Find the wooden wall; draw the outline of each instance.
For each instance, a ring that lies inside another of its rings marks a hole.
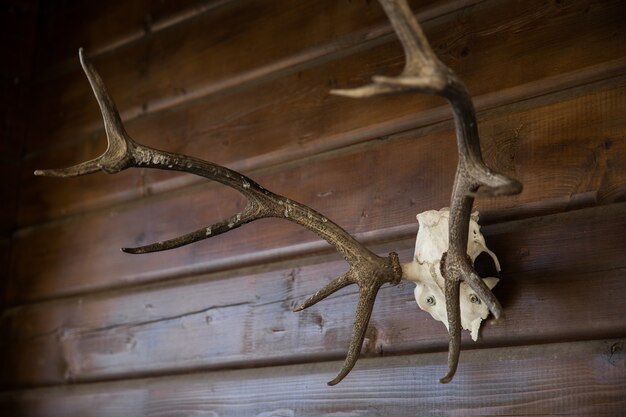
[[[411,260],[417,212],[447,207],[456,163],[456,149],[449,109],[442,100],[423,95],[354,100],[328,95],[329,88],[362,86],[374,74],[398,74],[404,58],[378,3],[367,0],[146,0],[40,2],[28,103],[15,119],[24,123],[25,133],[13,135],[20,148],[18,156],[3,148],[2,167],[18,162],[22,168],[11,169],[12,194],[1,197],[18,208],[0,241],[5,284],[1,329],[0,410],[10,416],[237,416],[576,415],[613,416],[626,414],[626,49],[626,3],[618,0],[500,0],[410,1],[436,52],[467,83],[477,105],[484,157],[491,166],[524,182],[525,190],[517,197],[477,200],[488,244],[499,255],[504,271],[495,292],[505,308],[506,319],[487,321],[476,344],[465,333],[459,370],[451,385],[437,383],[445,371],[447,336],[444,326],[416,308],[410,282],[380,291],[359,363],[338,387],[325,386],[339,369],[347,350],[357,295],[352,287],[299,314],[290,309],[346,269],[346,264],[312,233],[285,222],[263,220],[219,237],[165,253],[135,257],[118,249],[173,237],[217,221],[241,209],[242,200],[234,192],[191,176],[136,169],[113,176],[100,174],[65,180],[32,177],[32,169],[67,166],[96,156],[106,147],[99,112],[77,60],[77,47],[85,47],[118,104],[130,134],[141,143],[210,160],[244,172],[266,187],[321,211],[380,253],[398,249],[403,261]]]

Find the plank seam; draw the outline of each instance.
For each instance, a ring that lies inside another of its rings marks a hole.
[[[375,47],[382,42],[390,41],[394,35],[389,24],[385,23],[380,25],[353,32],[331,42],[302,50],[295,54],[249,70],[236,73],[228,78],[214,80],[204,85],[200,85],[183,96],[175,95],[162,97],[143,104],[128,108],[120,112],[121,119],[127,123],[137,118],[167,110],[196,100],[242,90],[316,65],[321,63]],[[464,8],[492,0],[456,0],[449,3],[442,3],[415,14],[421,22],[427,22],[444,17]],[[95,132],[101,129],[101,121],[97,120],[85,125],[81,130],[83,138],[74,140],[69,140],[53,144],[35,151],[29,151],[25,159],[42,154],[49,150],[81,142]],[[77,68],[77,64],[72,64],[72,68]]]
[[[444,128],[452,122],[448,106],[444,105],[412,116],[392,120],[381,126],[369,127],[360,131],[330,136],[333,140],[321,140],[319,145],[302,150],[297,150],[290,154],[279,158],[256,158],[254,163],[246,159],[244,170],[241,161],[226,166],[251,177],[291,166],[331,157],[339,152],[345,152],[357,146],[363,146],[380,141],[380,139],[391,140],[404,134],[420,132],[426,129]],[[555,87],[550,89],[551,83],[541,80],[529,88],[520,86],[507,90],[478,97],[474,100],[479,119],[486,114],[503,111],[510,106],[525,102],[531,107],[536,101],[555,102],[569,91],[586,93],[585,89],[604,89],[606,84],[621,80],[626,72],[626,57],[600,67],[586,68],[582,71],[577,71],[566,78],[569,82],[562,82],[559,77],[554,77]],[[141,195],[120,201],[113,201],[90,210],[54,218],[44,219],[35,223],[19,226],[15,235],[21,235],[39,229],[106,212],[114,208],[121,209],[133,207],[146,199]],[[185,176],[180,175],[171,180],[154,183],[150,189],[150,198],[165,198],[190,192],[195,187],[218,187],[219,185],[191,175]],[[505,101],[498,103],[501,97],[508,97]]]
[[[165,372],[149,372],[92,379],[88,378],[74,380],[58,383],[47,383],[17,386],[7,390],[1,390],[0,394],[13,393],[21,391],[51,388],[58,389],[65,387],[77,387],[95,384],[104,384],[144,380],[151,380],[192,375],[233,372],[250,369],[262,369],[285,368],[315,364],[342,363],[344,355],[328,354],[323,353],[314,359],[307,355],[295,355],[287,360],[279,361],[257,361],[254,366],[228,366],[212,368],[182,368]],[[617,343],[623,340],[619,337],[598,337],[570,340],[535,342],[506,345],[488,345],[475,348],[464,346],[463,350],[465,354],[478,354],[485,351],[520,350],[551,348],[558,349],[558,346],[565,346],[567,351],[572,350],[572,345],[586,345],[599,342]],[[409,358],[429,356],[441,356],[441,360],[432,363],[440,366],[443,373],[445,351],[447,347],[447,343],[439,349],[420,352],[410,352],[375,356],[375,355],[362,356],[359,361],[362,366],[357,366],[353,372],[357,372],[359,368],[365,370],[375,361],[386,360],[405,362],[409,366],[418,361],[413,361]],[[433,377],[433,384],[438,384],[437,379]]]
[[[65,300],[80,299],[86,296],[100,296],[108,293],[112,294],[130,291],[145,291],[162,287],[185,285],[185,281],[193,282],[203,276],[203,280],[217,280],[251,274],[253,270],[257,273],[270,272],[300,266],[306,266],[329,262],[341,259],[340,255],[322,241],[314,241],[307,245],[317,249],[296,252],[291,256],[285,256],[277,258],[262,259],[248,263],[234,261],[230,263],[236,267],[220,269],[216,268],[204,270],[194,267],[192,271],[164,276],[159,279],[129,284],[100,287],[84,291],[19,302],[8,305],[6,311]],[[626,202],[617,202],[612,204],[578,208],[569,211],[532,216],[521,219],[503,221],[489,224],[489,228],[494,228],[493,232],[500,233],[504,230],[512,228],[521,228],[520,224],[529,224],[528,229],[534,224],[539,224],[556,219],[584,217],[593,212],[608,212],[607,217],[612,212],[621,212],[626,211]],[[383,230],[380,235],[370,232],[372,236],[384,237],[377,241],[370,241],[362,239],[362,234],[356,234],[357,239],[376,253],[386,253],[391,250],[402,250],[414,247],[417,224],[412,227],[400,226]],[[324,251],[320,246],[326,246]],[[403,233],[397,233],[399,229]]]

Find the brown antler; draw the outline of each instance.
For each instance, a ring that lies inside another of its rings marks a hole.
[[[341,381],[352,369],[358,358],[378,290],[385,283],[398,284],[402,277],[402,270],[396,253],[391,253],[385,258],[377,256],[362,245],[340,227],[311,208],[271,192],[244,175],[216,164],[191,157],[162,151],[141,145],[131,139],[124,128],[115,105],[98,74],[80,49],[79,54],[82,66],[91,85],[101,110],[108,141],[107,150],[100,157],[69,168],[35,171],[35,175],[67,178],[91,173],[101,170],[113,174],[132,167],[141,167],[188,172],[216,181],[235,189],[247,198],[248,203],[241,212],[223,221],[177,238],[136,248],[123,248],[125,252],[137,254],[171,249],[224,233],[255,220],[266,217],[282,218],[299,224],[316,233],[336,248],[350,265],[349,271],[317,292],[293,311],[298,311],[311,306],[342,288],[355,283],[359,288],[359,298],[351,341],[345,362],[338,375],[328,385],[334,385]]]
[[[224,167],[192,157],[165,152],[137,144],[126,133],[114,103],[96,71],[86,60],[81,49],[80,54],[81,63],[100,106],[108,139],[108,148],[99,158],[65,169],[35,171],[35,174],[56,177],[73,177],[102,170],[108,173],[115,173],[131,167],[141,167],[188,172],[222,183],[241,192],[248,200],[246,207],[239,213],[225,220],[181,237],[136,248],[124,248],[125,252],[138,254],[170,249],[221,234],[255,220],[266,217],[284,218],[312,230],[336,248],[350,265],[349,271],[323,288],[294,310],[299,311],[312,305],[350,284],[358,284],[360,294],[352,336],[347,356],[341,371],[328,385],[336,385],[350,372],[357,360],[378,290],[385,283],[397,284],[403,277],[397,254],[391,253],[385,258],[377,256],[359,243],[344,230],[312,209],[266,190],[248,177]],[[427,92],[445,97],[452,105],[457,134],[459,160],[451,202],[448,253],[442,259],[441,271],[446,280],[446,306],[448,314],[450,341],[448,361],[448,373],[440,382],[449,382],[457,369],[460,346],[460,329],[459,284],[464,279],[486,304],[495,317],[501,317],[501,306],[488,288],[475,272],[467,255],[467,236],[474,196],[479,192],[490,195],[514,194],[521,191],[521,183],[491,171],[482,160],[474,110],[469,93],[457,76],[435,56],[405,0],[380,0],[404,48],[406,55],[406,67],[399,77],[375,77],[372,85],[350,90],[334,90],[333,93],[351,97],[365,97],[411,91]]]
[[[438,95],[447,99],[452,107],[456,131],[459,159],[451,198],[449,230],[449,247],[441,262],[441,272],[446,281],[445,290],[449,332],[448,373],[440,382],[446,383],[451,381],[456,371],[460,352],[461,326],[459,298],[459,284],[464,280],[478,295],[497,319],[502,315],[501,305],[483,281],[476,273],[467,254],[468,231],[474,197],[478,193],[485,195],[507,195],[521,193],[522,185],[517,181],[495,172],[485,165],[482,158],[475,112],[471,98],[465,86],[452,70],[437,58],[405,0],[380,0],[403,47],[406,57],[405,69],[398,77],[375,76],[371,85],[349,90],[333,90],[334,94],[358,98],[415,91]]]

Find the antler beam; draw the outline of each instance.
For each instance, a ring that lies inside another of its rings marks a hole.
[[[81,64],[100,106],[109,146],[100,157],[69,168],[36,171],[35,175],[66,178],[89,174],[100,170],[112,174],[133,167],[139,167],[187,172],[213,180],[235,189],[247,198],[247,205],[242,211],[225,220],[180,237],[136,248],[123,248],[125,252],[137,254],[171,249],[224,233],[261,218],[272,217],[285,219],[298,224],[316,233],[336,248],[350,265],[348,272],[331,282],[293,310],[300,311],[324,299],[345,286],[356,284],[359,288],[359,298],[351,340],[344,364],[338,375],[328,385],[335,385],[347,375],[357,361],[378,290],[386,283],[397,285],[402,278],[402,269],[396,253],[390,253],[388,257],[379,257],[367,249],[340,227],[314,210],[308,207],[267,190],[246,176],[222,166],[192,157],[158,150],[136,143],[126,132],[114,103],[97,72],[85,57],[82,48],[79,52]],[[399,77],[374,76],[372,85],[350,90],[333,90],[334,94],[362,98],[376,95],[418,91],[439,95],[447,99],[452,106],[456,128],[459,158],[451,202],[449,230],[449,248],[441,263],[441,272],[446,281],[445,292],[450,337],[447,374],[440,382],[449,382],[455,373],[459,358],[461,326],[459,300],[459,284],[464,280],[486,304],[495,317],[500,317],[502,312],[500,304],[483,281],[476,273],[467,254],[468,229],[474,197],[478,193],[492,195],[514,194],[522,191],[520,183],[489,169],[482,160],[475,113],[469,93],[453,71],[437,59],[405,0],[380,0],[403,46],[406,56],[406,66]]]
[[[132,140],[123,127],[118,111],[102,80],[80,49],[79,53],[81,64],[94,92],[102,113],[109,147],[100,157],[69,168],[35,171],[35,175],[65,178],[89,174],[100,170],[112,174],[133,167],[139,167],[187,172],[213,180],[235,189],[248,199],[247,205],[242,211],[225,220],[180,237],[136,248],[122,248],[126,253],[139,254],[171,249],[222,234],[258,219],[269,217],[282,218],[298,224],[314,232],[335,247],[350,265],[349,271],[323,288],[293,310],[300,311],[311,306],[342,288],[355,283],[359,288],[359,298],[351,341],[346,359],[340,372],[328,385],[334,385],[341,381],[352,369],[358,358],[378,290],[385,283],[398,284],[402,276],[402,270],[397,254],[392,252],[385,258],[377,256],[357,241],[343,229],[311,208],[267,190],[246,176],[222,166],[188,156],[166,152],[139,144]]]
[[[357,98],[364,98],[378,95],[417,92],[439,95],[447,99],[453,110],[459,157],[450,206],[449,245],[447,254],[442,258],[441,271],[446,281],[445,292],[449,331],[448,373],[441,379],[442,383],[450,382],[455,374],[460,353],[461,325],[459,299],[459,284],[463,280],[475,291],[496,318],[502,317],[501,305],[481,278],[477,275],[467,254],[468,232],[474,198],[477,194],[494,196],[516,194],[522,191],[522,183],[493,171],[483,162],[474,107],[468,90],[456,74],[436,57],[419,25],[405,0],[380,0],[403,47],[406,57],[404,71],[397,77],[374,76],[372,84],[360,88],[344,90],[332,90],[334,94]]]

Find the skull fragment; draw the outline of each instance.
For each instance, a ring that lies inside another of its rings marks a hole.
[[[448,250],[449,241],[448,236],[449,209],[445,208],[438,211],[432,210],[421,213],[416,216],[419,224],[419,229],[417,234],[414,257],[412,262],[403,264],[403,277],[416,283],[414,294],[418,305],[422,310],[426,311],[436,320],[443,322],[447,329],[448,323],[445,299],[445,282],[440,269],[442,255]],[[460,283],[460,299],[461,321],[463,329],[470,331],[473,341],[477,340],[481,322],[488,316],[489,310],[483,302],[465,282]],[[494,262],[496,270],[500,272],[500,266],[496,255],[487,248],[478,223],[478,212],[474,212],[471,217],[468,236],[468,253],[473,263],[482,252],[489,254]],[[498,283],[499,279],[494,277],[482,278],[490,290]]]

